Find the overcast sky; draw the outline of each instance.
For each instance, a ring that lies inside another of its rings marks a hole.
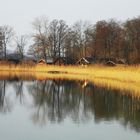
[[[61,19],[65,20],[68,24],[71,24],[78,20],[87,20],[93,22],[91,23],[95,23],[100,20],[114,18],[118,20],[125,20],[129,18],[137,17],[140,13],[140,0],[0,0],[0,25],[7,24],[12,26],[18,34],[23,34],[32,32],[32,28],[31,24],[34,19],[35,18],[39,16],[46,16],[50,19],[48,20],[57,19]]]

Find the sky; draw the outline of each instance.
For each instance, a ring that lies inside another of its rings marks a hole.
[[[85,20],[89,21],[93,24],[100,20],[107,20],[113,18],[114,18],[120,21],[124,21],[130,18],[136,17],[140,15],[140,0],[0,0],[0,26],[4,25],[8,25],[12,26],[17,34],[28,34],[32,32],[32,25],[33,20],[37,17],[43,16],[47,16],[49,20],[56,19],[61,19],[65,20],[68,24],[72,24],[77,21],[80,20]]]

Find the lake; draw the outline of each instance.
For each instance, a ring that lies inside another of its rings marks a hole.
[[[98,86],[92,82],[85,80],[72,80],[52,79],[40,80],[32,79],[24,80],[17,77],[12,78],[1,78],[0,83],[0,134],[1,140],[46,140],[44,139],[53,140],[103,140],[101,139],[110,140],[140,140],[140,99],[136,97],[131,96],[130,91],[124,90],[115,89],[107,87]]]

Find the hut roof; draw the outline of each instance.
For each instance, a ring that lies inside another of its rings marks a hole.
[[[123,59],[117,59],[117,62],[115,63],[120,64],[126,64],[125,60]]]
[[[86,58],[82,57],[81,59],[76,62],[76,64],[90,64],[90,63]]]
[[[107,61],[105,64],[105,65],[110,66],[116,66],[115,62],[111,61]]]
[[[45,64],[47,62],[43,59],[40,59],[38,62],[38,64]]]
[[[96,62],[94,61],[96,60],[92,57],[85,57],[86,60],[90,63]]]

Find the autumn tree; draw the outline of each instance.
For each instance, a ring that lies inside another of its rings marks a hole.
[[[124,53],[126,58],[129,63],[131,62],[129,61],[133,61],[132,60],[138,63],[139,61],[140,63],[140,17],[139,17],[137,18],[136,18],[126,21],[124,25],[125,39],[125,50],[124,50],[125,52]]]
[[[119,48],[119,44],[121,33],[121,29],[119,23],[114,20],[110,20],[108,23],[107,36],[107,41],[106,39],[107,43],[106,41],[107,45],[108,53],[109,58],[118,56],[119,51],[118,46]]]
[[[107,22],[103,20],[104,21],[99,21],[95,24],[92,32],[94,34],[91,34],[93,39],[93,41],[91,41],[95,44],[93,45],[94,47],[94,57],[96,54],[96,58],[97,57],[96,53],[97,54],[101,57],[102,57],[106,58],[107,56],[107,45],[106,41],[107,43],[107,37],[106,39],[107,35]]]
[[[88,56],[94,58],[94,60],[101,60],[101,62],[109,60],[113,60],[116,61],[121,59],[127,61],[128,64],[131,60],[131,63],[140,62],[140,46],[139,48],[140,41],[140,37],[139,39],[140,33],[140,19],[139,17],[127,21],[123,24],[113,19],[107,21],[103,20],[99,21],[95,24],[90,24],[87,22],[79,21],[70,26],[68,26],[66,22],[62,20],[56,20],[58,19],[53,20],[49,23],[46,18],[38,18],[34,21],[33,25],[35,32],[33,36],[34,42],[29,48],[29,52],[33,54],[37,59],[42,58],[47,59],[48,56],[54,58],[62,57],[71,58],[76,61],[82,57]]]
[[[101,21],[97,22],[93,29],[91,30],[93,30],[90,34],[92,38],[91,42],[93,45],[94,49],[93,53],[94,51],[94,57],[96,54],[96,58],[98,54],[98,57],[106,59],[109,59],[113,57],[119,57],[119,50],[120,42],[121,32],[121,28],[119,24],[119,23],[114,20],[109,20],[111,21],[106,22],[108,21]]]

